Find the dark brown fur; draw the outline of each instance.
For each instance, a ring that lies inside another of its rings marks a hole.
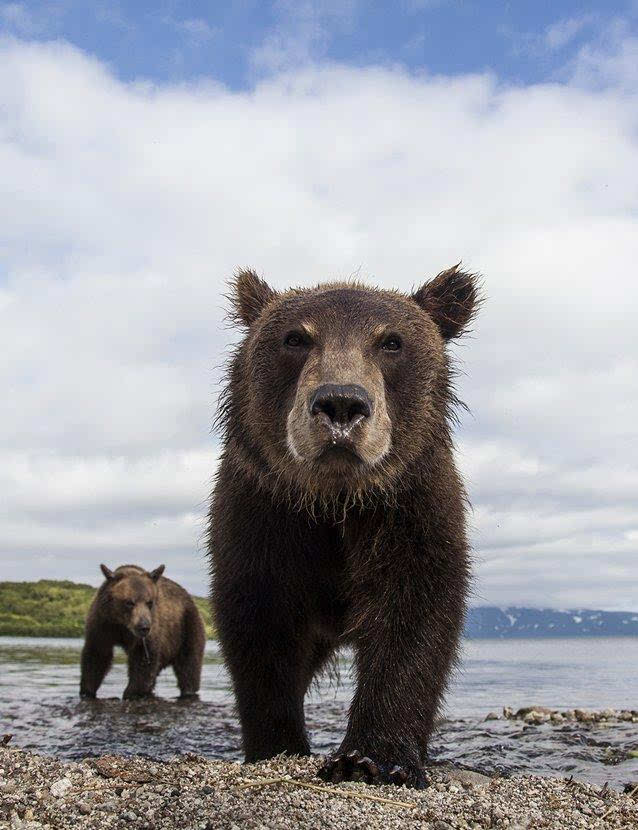
[[[233,297],[235,318],[248,329],[231,363],[220,411],[224,448],[211,505],[209,535],[214,607],[221,646],[234,683],[247,761],[257,761],[281,752],[309,754],[302,701],[312,679],[341,644],[353,646],[358,681],[342,746],[324,768],[323,776],[421,785],[428,742],[455,655],[463,623],[469,576],[463,489],[453,460],[450,426],[455,404],[446,341],[460,334],[477,309],[477,278],[454,266],[411,295],[370,288],[358,283],[337,283],[276,293],[250,270],[237,274]],[[343,416],[334,413],[333,399],[343,406]]]
[[[94,698],[111,665],[114,645],[120,646],[127,652],[129,681],[122,697],[128,699],[152,695],[158,673],[172,664],[182,697],[191,697],[198,694],[206,635],[201,617],[190,595],[177,583],[162,576],[164,565],[149,573],[136,565],[122,565],[113,572],[101,565],[106,580],[99,589],[88,612],[85,630],[85,644],[82,652],[80,696]]]

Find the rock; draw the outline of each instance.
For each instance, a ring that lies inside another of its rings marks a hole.
[[[536,710],[530,710],[532,711],[527,711],[523,718],[524,723],[538,725],[549,721],[551,716],[545,712]]]
[[[494,712],[489,712],[485,718],[485,721],[498,720],[499,720],[501,716],[498,713]]]
[[[66,777],[58,780],[53,783],[50,788],[50,791],[53,796],[57,798],[63,797],[72,787],[72,782]]]
[[[78,801],[76,804],[78,810],[81,814],[86,815],[90,814],[92,809],[88,803],[84,801]]]
[[[515,714],[516,719],[525,719],[526,715],[532,713],[536,713],[536,715],[545,715],[549,717],[555,710],[547,707],[539,706],[531,706],[519,709]]]

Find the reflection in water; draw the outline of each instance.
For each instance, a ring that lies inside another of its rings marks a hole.
[[[489,771],[568,775],[617,786],[638,777],[638,760],[628,756],[638,749],[638,723],[532,725],[506,720],[483,721],[487,712],[509,704],[515,707],[532,704],[568,708],[638,708],[638,638],[618,640],[477,641],[466,644],[462,670],[448,697],[447,716],[432,744],[432,755]],[[0,638],[0,732],[12,732],[15,745],[68,759],[112,753],[164,758],[189,751],[212,758],[240,759],[240,730],[234,714],[232,692],[215,643],[207,644],[200,701],[176,701],[177,687],[169,669],[160,676],[155,700],[121,701],[121,695],[126,683],[126,665],[121,655],[101,688],[97,701],[81,701],[78,697],[80,640],[35,640]],[[326,753],[337,746],[344,732],[352,685],[347,658],[341,657],[339,684],[326,678],[317,683],[307,701],[306,714],[314,751]]]

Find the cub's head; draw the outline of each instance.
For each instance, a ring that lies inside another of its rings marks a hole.
[[[235,321],[248,329],[231,368],[230,381],[221,409],[228,439],[243,465],[267,480],[296,489],[299,493],[329,496],[362,492],[377,487],[387,492],[430,443],[448,440],[448,418],[452,401],[446,342],[460,334],[473,316],[477,303],[477,277],[454,266],[409,295],[348,282],[321,285],[315,288],[275,292],[251,270],[239,271],[233,284],[232,302]]]
[[[149,573],[138,566],[128,565],[121,566],[112,572],[104,563],[100,567],[106,579],[103,588],[103,599],[108,605],[109,621],[117,623],[127,628],[135,637],[143,639],[150,633],[155,616],[155,611],[158,588],[158,582],[166,566],[161,565]]]

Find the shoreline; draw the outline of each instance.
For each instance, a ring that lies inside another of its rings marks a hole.
[[[428,767],[429,787],[419,791],[393,786],[372,787],[359,783],[326,784],[315,776],[322,758],[279,758],[253,765],[207,759],[189,754],[166,762],[109,755],[76,762],[61,761],[6,745],[0,748],[0,828],[14,830],[65,830],[72,827],[87,830],[127,827],[137,830],[240,830],[255,828],[346,828],[350,830],[393,830],[478,830],[482,828],[508,828],[512,830],[564,830],[573,828],[629,830],[638,826],[638,791],[630,794],[573,780],[532,776],[491,777],[446,765]]]

